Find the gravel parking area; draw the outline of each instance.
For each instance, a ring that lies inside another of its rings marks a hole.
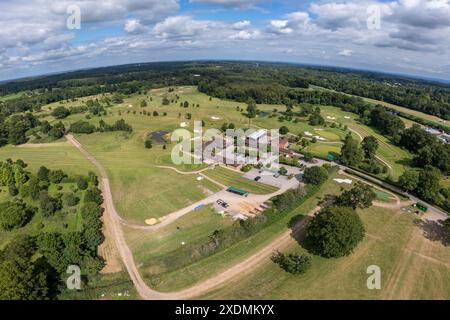
[[[283,176],[275,177],[275,173],[264,169],[260,170],[256,169],[253,169],[248,172],[244,174],[244,177],[250,180],[254,180],[258,176],[262,178],[258,182],[270,185],[275,187],[280,188],[289,180],[287,176]],[[301,180],[301,172],[299,168],[287,166],[283,166],[287,169],[289,176],[292,172],[295,176],[293,179]]]

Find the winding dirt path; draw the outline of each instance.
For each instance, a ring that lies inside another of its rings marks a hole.
[[[208,180],[219,186],[224,189],[228,188],[227,186],[213,179],[208,176],[203,174],[203,172],[210,170],[212,169],[210,167],[202,169],[197,171],[193,171],[189,172],[181,171],[179,169],[169,166],[155,166],[158,168],[164,169],[168,169],[177,172],[178,174],[185,175],[199,175]]]

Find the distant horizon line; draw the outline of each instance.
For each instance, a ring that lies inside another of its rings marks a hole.
[[[372,69],[347,67],[336,65],[317,64],[302,62],[294,62],[271,60],[239,59],[194,59],[190,60],[165,60],[153,61],[137,62],[107,65],[95,67],[90,67],[75,69],[70,69],[62,71],[45,73],[34,75],[0,80],[0,86],[8,83],[47,77],[69,73],[75,73],[81,71],[86,71],[107,68],[133,65],[165,63],[200,62],[231,62],[254,63],[279,64],[300,66],[316,68],[323,68],[340,69],[359,72],[364,72],[385,75],[407,78],[414,80],[420,80],[442,84],[450,84],[450,79],[406,73],[381,71]]]

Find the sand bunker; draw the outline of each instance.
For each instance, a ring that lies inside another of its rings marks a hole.
[[[154,218],[149,219],[145,220],[145,223],[148,225],[154,225],[158,223],[158,220]]]
[[[351,184],[354,182],[350,179],[332,179],[335,181],[340,184]]]

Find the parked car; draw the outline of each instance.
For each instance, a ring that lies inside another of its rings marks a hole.
[[[276,178],[278,178],[282,175],[280,173],[276,173],[273,177]]]
[[[257,176],[254,180],[254,181],[258,182],[257,181],[261,180],[261,176]]]
[[[216,203],[224,208],[228,208],[229,206],[229,204],[223,200],[222,199],[218,199],[216,202]]]

